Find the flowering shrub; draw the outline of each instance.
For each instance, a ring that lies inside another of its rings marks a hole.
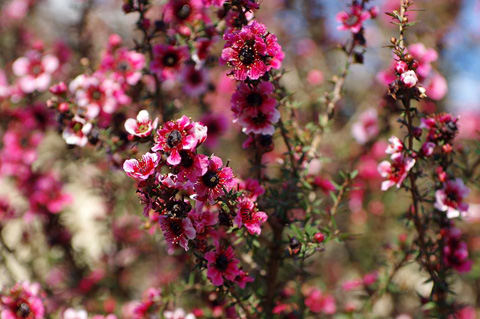
[[[60,19],[62,8],[42,0],[13,0],[1,3],[0,42],[0,259],[0,315],[2,319],[43,318],[83,319],[150,318],[183,319],[208,318],[475,318],[480,299],[478,255],[480,152],[476,113],[456,114],[448,87],[444,35],[454,31],[461,4],[454,1],[415,4],[410,0],[387,0],[378,7],[367,0],[340,1],[335,5],[312,1],[202,0],[170,0],[76,1],[77,21],[68,15]]]

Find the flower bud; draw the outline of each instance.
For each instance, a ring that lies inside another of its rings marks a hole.
[[[402,82],[405,87],[410,88],[414,87],[417,83],[418,81],[417,74],[416,76],[415,72],[410,70],[411,71],[409,71],[402,73],[400,78]]]
[[[318,243],[322,243],[325,239],[325,235],[324,234],[319,232],[320,233],[316,233],[314,236],[314,240]]]
[[[395,70],[398,74],[402,74],[408,71],[408,64],[406,62],[402,61],[398,61],[395,66]]]

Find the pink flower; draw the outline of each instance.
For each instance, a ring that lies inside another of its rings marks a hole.
[[[234,257],[234,252],[232,247],[230,246],[227,248],[223,247],[222,248],[218,242],[216,244],[216,250],[207,252],[204,257],[207,261],[207,275],[208,279],[212,281],[213,285],[220,286],[224,284],[224,279],[234,281],[241,272],[238,268],[239,261]]]
[[[279,69],[281,65],[284,55],[275,35],[268,32],[265,26],[255,21],[250,24],[243,26],[241,30],[234,30],[230,33],[224,35],[226,43],[222,52],[222,60],[228,63],[233,68],[232,72],[236,80],[243,81],[249,78],[253,80],[257,80],[272,68]]]
[[[69,123],[68,127],[65,127],[62,133],[62,136],[67,144],[72,145],[76,145],[82,147],[86,146],[88,142],[88,136],[93,126],[90,122],[88,122],[84,119],[76,115]]]
[[[154,151],[162,151],[168,154],[167,163],[171,165],[179,165],[182,159],[180,153],[181,150],[190,151],[195,149],[199,144],[203,142],[206,137],[206,127],[199,123],[192,122],[188,117],[182,116],[179,120],[166,122],[157,132],[156,143],[152,149]]]
[[[421,78],[425,78],[429,76],[432,68],[430,63],[437,60],[438,56],[437,52],[433,49],[427,49],[423,43],[415,43],[417,44],[412,44],[408,46],[407,51],[413,56],[415,60],[418,64],[416,71]]]
[[[261,225],[269,218],[265,212],[259,211],[257,209],[254,202],[252,200],[242,196],[237,205],[238,210],[236,216],[234,220],[236,224],[239,228],[245,226],[248,232],[253,235],[260,235],[261,231]]]
[[[209,226],[213,226],[217,224],[218,222],[218,214],[214,212],[207,210],[201,211],[199,212],[195,210],[194,210],[189,213],[189,216],[193,223],[194,227],[196,230],[197,234],[201,234],[205,232]]]
[[[436,144],[443,144],[448,143],[455,138],[458,132],[458,124],[457,126],[458,119],[450,114],[446,113],[442,113],[440,114],[432,115],[427,118],[422,118],[421,121],[420,128],[428,130],[427,140]]]
[[[243,127],[242,131],[246,134],[250,134],[251,133],[256,134],[269,135],[273,135],[275,131],[275,124],[279,121],[280,117],[280,113],[276,108],[274,110],[268,113],[264,113],[260,111],[255,115],[251,115],[244,113],[235,121]]]
[[[378,171],[383,178],[389,178],[383,182],[381,187],[382,191],[386,191],[391,187],[395,185],[399,188],[403,182],[411,168],[415,165],[415,159],[408,157],[405,158],[402,154],[396,153],[391,156],[392,162],[385,161],[381,162],[378,166]]]
[[[258,197],[264,194],[265,190],[258,180],[250,178],[244,181],[238,180],[237,181],[240,190],[242,190],[247,191],[245,195],[253,201],[256,201]]]
[[[146,137],[150,135],[153,130],[157,127],[158,123],[158,117],[153,122],[150,119],[148,111],[142,109],[138,114],[136,120],[131,118],[127,119],[125,123],[125,128],[128,133],[134,136],[142,137]]]
[[[203,68],[198,68],[194,65],[186,65],[182,70],[180,75],[182,80],[183,89],[186,94],[192,97],[197,97],[206,92],[208,88],[208,72]]]
[[[133,310],[133,319],[141,319],[148,318],[151,313],[154,313],[159,310],[159,308],[161,301],[161,289],[153,288],[149,288],[143,293],[143,297],[141,301],[136,304]]]
[[[428,97],[434,100],[440,100],[447,94],[448,90],[448,86],[447,82],[445,78],[439,74],[435,72],[432,77],[431,77],[427,80],[425,84],[426,86],[426,93]]]
[[[164,17],[164,21],[170,23],[180,24],[181,25],[187,22],[193,22],[196,20],[203,20],[206,22],[208,21],[208,17],[203,11],[204,6],[203,5],[202,0],[169,0],[165,6],[163,11]]]
[[[120,105],[125,105],[131,102],[130,97],[126,95],[120,84],[111,79],[104,78],[101,74],[97,73],[93,75],[82,74],[76,77],[69,85],[69,89],[74,95],[75,101],[79,107],[86,109],[86,118],[91,119],[96,118],[100,113],[102,111],[108,114],[111,114],[117,110]]]
[[[69,308],[64,311],[62,319],[88,319],[88,312],[82,309],[76,310],[72,308]]]
[[[8,81],[5,73],[4,70],[0,69],[0,100],[8,97],[10,94],[11,89],[8,83]]]
[[[424,156],[429,157],[432,155],[433,155],[436,145],[434,143],[430,142],[425,142],[422,146],[421,151]]]
[[[463,202],[470,192],[469,188],[465,186],[464,182],[459,177],[454,180],[448,180],[444,183],[443,187],[435,192],[435,196],[436,200],[434,207],[440,211],[447,212],[447,218],[453,218],[458,217],[463,214],[467,212],[469,205]]]
[[[51,81],[51,75],[58,69],[59,63],[58,59],[52,55],[43,55],[39,52],[35,51],[28,51],[25,57],[20,57],[13,63],[12,68],[15,75],[19,77],[18,82],[21,89],[24,93],[31,93],[36,90],[42,92],[47,90]]]
[[[315,313],[334,314],[336,311],[336,307],[335,300],[333,296],[324,294],[318,289],[314,288],[309,293],[305,300],[305,304],[311,311]]]
[[[169,243],[174,244],[178,244],[187,251],[189,250],[188,244],[188,240],[193,240],[196,236],[196,232],[189,217],[182,218],[165,216],[164,215],[159,217],[159,222],[165,238]]]
[[[224,190],[229,191],[233,188],[234,184],[233,175],[233,170],[229,167],[224,167],[222,160],[218,157],[212,155],[208,161],[208,169],[203,175],[198,177],[197,183],[195,185],[195,190],[198,196],[196,200],[213,202],[216,199],[224,194]]]
[[[454,227],[444,230],[444,242],[445,240],[443,251],[444,256],[443,259],[446,265],[453,267],[457,271],[461,273],[469,272],[471,270],[473,262],[472,260],[468,259],[469,256],[467,244],[463,241],[461,241],[461,231]]]
[[[150,68],[153,73],[157,74],[158,77],[163,80],[172,79],[176,77],[179,74],[184,61],[189,58],[189,54],[188,47],[184,46],[177,46],[159,44],[153,47],[153,60],[151,61]]]
[[[234,117],[238,119],[243,113],[251,116],[255,116],[261,112],[266,114],[275,111],[276,103],[276,99],[271,96],[275,88],[272,83],[265,81],[261,81],[257,86],[250,86],[243,82],[239,84],[236,92],[232,95],[231,104],[231,108],[234,114]]]
[[[315,176],[313,183],[313,184],[321,189],[325,194],[329,194],[331,192],[336,190],[335,186],[334,186],[330,180],[321,176]]]
[[[187,314],[185,312],[182,308],[177,308],[176,310],[172,311],[166,311],[162,314],[165,318],[166,319],[196,319],[195,315],[191,313]]]
[[[400,75],[408,71],[408,64],[406,62],[402,61],[397,61],[395,65],[395,71]]]
[[[361,29],[364,21],[370,18],[370,14],[368,11],[364,11],[359,5],[352,5],[349,13],[344,11],[337,13],[336,20],[342,24],[336,28],[339,30],[349,30],[353,33],[358,33]]]
[[[159,156],[155,153],[147,153],[143,155],[141,160],[131,159],[125,161],[123,165],[124,170],[128,176],[140,181],[148,179],[154,173],[159,161]]]
[[[386,150],[385,149],[385,153],[389,154],[393,154],[400,153],[402,152],[404,148],[404,144],[403,143],[398,137],[394,136],[393,136],[388,139],[389,143]]]
[[[313,69],[315,70],[310,70],[307,75],[307,79],[309,84],[315,86],[313,85],[318,85],[322,84],[324,80],[324,76],[322,72],[319,70]]]
[[[465,307],[455,313],[455,315],[449,316],[448,319],[477,319],[476,311],[474,307],[468,306]]]
[[[31,284],[26,282],[22,282],[17,284],[6,293],[0,296],[0,314],[2,319],[22,319],[26,318],[33,319],[44,319],[45,308],[42,301],[39,289],[39,285],[35,283]]]
[[[208,168],[208,156],[201,154],[197,154],[193,152],[189,151],[182,150],[179,152],[181,159],[180,164],[177,166],[178,172],[177,174],[179,181],[183,181],[187,180],[193,182],[195,182],[199,176],[203,176],[207,172]]]
[[[410,88],[414,87],[417,84],[418,80],[416,73],[412,70],[408,71],[407,71],[401,74],[400,79],[404,85],[405,87]]]
[[[380,130],[378,123],[378,115],[376,109],[370,108],[362,113],[358,121],[353,124],[352,129],[352,134],[359,144],[364,144],[378,135]]]
[[[142,75],[142,70],[145,64],[145,59],[144,55],[135,51],[130,51],[126,48],[119,48],[112,51],[105,52],[100,65],[100,70],[103,72],[111,72],[114,80],[120,83],[126,83],[132,86],[137,84]]]

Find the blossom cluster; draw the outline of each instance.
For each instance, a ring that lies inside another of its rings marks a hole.
[[[199,153],[198,149],[207,138],[207,129],[202,123],[194,121],[183,115],[179,120],[166,122],[154,133],[151,151],[144,154],[141,159],[125,160],[123,167],[127,175],[139,181],[137,191],[145,205],[144,214],[152,221],[158,224],[167,242],[172,247],[177,244],[186,250],[192,248],[198,253],[204,253],[207,276],[214,285],[220,286],[227,280],[237,283],[240,287],[244,287],[245,283],[252,280],[239,266],[232,247],[227,244],[222,225],[228,229],[235,224],[238,228],[245,227],[248,233],[258,235],[261,231],[261,226],[267,219],[267,214],[258,210],[255,200],[265,191],[255,180],[242,181],[235,178],[233,170],[214,154],[209,156]],[[209,238],[214,238],[214,249],[208,244]]]

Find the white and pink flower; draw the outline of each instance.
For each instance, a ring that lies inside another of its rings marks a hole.
[[[408,88],[412,88],[413,87],[417,84],[418,80],[418,78],[415,72],[416,71],[410,70],[401,74],[400,79],[404,86]]]
[[[159,161],[159,156],[155,153],[145,153],[140,160],[135,159],[131,159],[124,161],[123,168],[127,175],[137,180],[142,181],[147,179],[154,174]]]
[[[125,128],[128,133],[134,136],[140,137],[142,138],[151,135],[152,131],[157,128],[158,122],[158,117],[153,122],[150,118],[148,111],[142,109],[137,115],[136,119],[130,118],[126,120],[125,124]]]
[[[408,157],[404,157],[401,153],[393,154],[391,158],[392,162],[386,161],[381,162],[378,166],[378,171],[382,177],[387,178],[382,184],[381,188],[383,192],[387,190],[391,187],[396,185],[399,189],[408,173],[415,164],[415,159]]]
[[[458,217],[461,215],[463,216],[468,210],[469,205],[463,201],[468,196],[470,191],[468,187],[465,186],[464,182],[459,178],[452,180],[448,180],[444,183],[443,187],[435,192],[435,196],[436,200],[434,207],[440,211],[447,212],[447,218],[453,218]]]
[[[47,90],[51,82],[52,74],[59,68],[59,62],[58,58],[52,55],[43,55],[37,51],[28,51],[26,56],[18,58],[13,64],[12,68],[15,75],[19,77],[18,82],[19,86],[24,93],[32,93],[36,91],[42,92]]]
[[[76,145],[82,147],[86,146],[88,142],[88,137],[93,127],[92,123],[88,122],[84,119],[78,116],[76,116],[70,121],[68,126],[63,129],[62,136],[68,145]]]
[[[352,129],[352,134],[359,144],[364,144],[371,140],[379,134],[380,130],[378,122],[378,114],[376,110],[371,108],[361,114],[358,121],[353,124]]]

